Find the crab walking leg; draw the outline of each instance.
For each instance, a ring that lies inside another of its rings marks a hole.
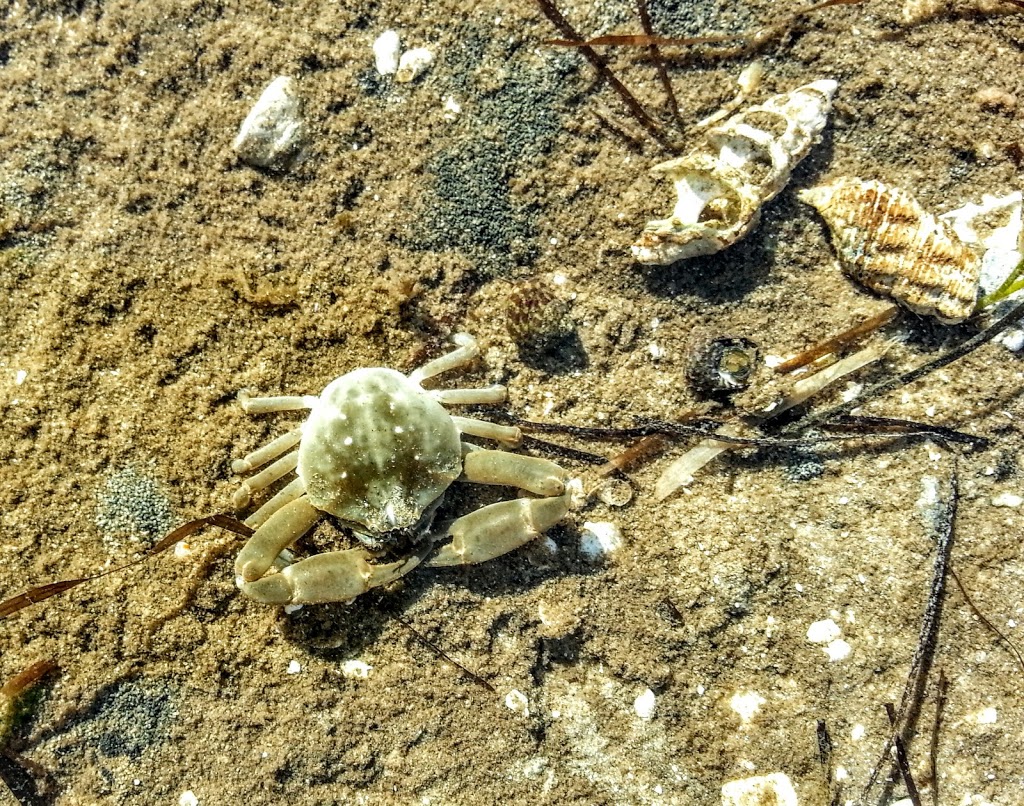
[[[425,380],[447,371],[465,365],[479,354],[479,350],[476,340],[467,333],[457,333],[451,339],[459,348],[431,361],[412,372],[408,377],[414,383],[420,384]]]
[[[287,504],[297,499],[305,493],[305,485],[301,478],[295,478],[252,514],[244,522],[253,529],[257,529],[269,520],[272,515]]]
[[[239,392],[237,398],[246,413],[256,414],[307,409],[313,408],[319,398],[315,396],[278,396],[255,398],[251,397],[245,392]]]
[[[452,416],[451,418],[459,432],[494,440],[512,447],[518,446],[522,441],[522,431],[516,426],[504,426],[480,420],[458,416]]]
[[[243,593],[258,601],[269,604],[312,604],[351,600],[367,591],[398,579],[419,565],[422,557],[417,555],[395,563],[377,564],[371,562],[372,555],[361,547],[312,556],[286,567],[281,572],[239,586]]]
[[[509,453],[505,450],[471,449],[464,454],[462,479],[474,483],[513,486],[541,496],[559,496],[564,492],[567,474],[560,466],[546,459]]]
[[[313,527],[324,514],[311,505],[306,497],[302,496],[280,508],[250,537],[237,556],[235,566],[236,574],[244,584],[258,579],[269,570],[280,553]]]
[[[236,509],[241,509],[249,503],[252,494],[263,490],[295,469],[298,461],[298,449],[279,459],[255,475],[245,480],[233,495],[232,502]]]
[[[495,403],[504,402],[507,398],[507,388],[502,385],[496,384],[489,387],[469,389],[457,389],[429,390],[429,394],[441,404],[454,405]]]
[[[448,530],[453,539],[425,564],[431,567],[442,567],[485,562],[522,546],[534,539],[560,521],[571,509],[571,493],[568,491],[561,496],[535,499],[524,498],[492,504],[457,519]]]
[[[234,473],[240,474],[249,472],[282,455],[300,442],[302,430],[300,426],[274,439],[270,442],[258,448],[240,459],[233,460],[231,468]]]

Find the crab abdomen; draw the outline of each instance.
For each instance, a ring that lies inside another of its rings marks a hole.
[[[447,411],[407,377],[397,371],[381,368],[366,368],[349,372],[327,385],[303,427],[297,470],[312,505],[373,536],[416,527],[424,513],[459,475],[462,467],[460,434]]]

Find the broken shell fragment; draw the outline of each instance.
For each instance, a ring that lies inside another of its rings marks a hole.
[[[681,259],[716,253],[746,236],[758,223],[762,205],[777,195],[787,182],[794,167],[806,156],[826,125],[837,83],[831,80],[819,80],[750,107],[707,131],[701,144],[688,155],[659,164],[651,170],[654,175],[667,177],[674,185],[678,197],[675,208],[668,219],[650,221],[631,251],[640,263],[666,265]]]
[[[265,89],[243,122],[232,146],[242,161],[255,167],[277,170],[287,170],[299,162],[304,155],[308,144],[306,127],[303,118],[303,104],[294,80],[286,76],[277,76]]]
[[[402,53],[394,80],[400,83],[407,83],[412,81],[427,70],[432,64],[434,60],[434,55],[429,49],[421,47],[412,49]]]
[[[871,290],[889,297],[915,313],[931,316],[946,324],[960,323],[974,312],[978,292],[981,261],[945,224],[923,209],[909,193],[877,182],[844,176],[832,183],[802,191],[799,198],[817,209],[829,227],[834,247],[847,274]]]
[[[709,394],[738,391],[749,385],[757,365],[758,351],[754,342],[744,338],[727,336],[711,337],[704,335],[695,338],[688,348],[687,377],[694,389],[700,393]]]

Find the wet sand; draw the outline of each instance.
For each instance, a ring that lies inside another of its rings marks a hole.
[[[576,425],[629,425],[636,416],[672,419],[701,404],[685,382],[686,343],[698,328],[755,339],[766,354],[790,355],[886,307],[840,273],[821,221],[795,191],[843,175],[877,178],[907,189],[935,213],[1020,187],[1023,19],[957,5],[907,26],[891,3],[871,2],[820,11],[752,54],[715,57],[711,48],[680,49],[670,71],[686,128],[673,136],[692,145],[692,124],[735,96],[737,75],[757,56],[766,67],[755,101],[823,77],[839,81],[832,122],[750,237],[723,253],[666,267],[638,267],[628,251],[646,220],[666,215],[674,194],[647,170],[668,156],[646,137],[631,145],[602,122],[641,132],[579,54],[540,44],[557,33],[534,5],[293,3],[256,9],[206,2],[45,2],[7,7],[0,30],[0,595],[125,563],[178,523],[231,508],[232,461],[299,421],[295,415],[245,416],[235,394],[315,394],[335,377],[363,365],[410,370],[446,350],[451,333],[467,330],[481,341],[482,359],[445,384],[507,384],[510,413]],[[954,453],[917,440],[788,451],[734,451],[706,468],[686,490],[658,503],[653,484],[683,445],[629,473],[633,499],[619,507],[594,499],[541,542],[475,568],[414,572],[393,589],[289,614],[244,599],[233,584],[238,538],[212,529],[132,572],[111,575],[0,623],[1,679],[45,657],[60,665],[6,744],[51,773],[61,804],[397,803],[719,804],[722,782],[781,771],[790,777],[803,804],[858,801],[888,732],[884,703],[899,701],[915,650],[935,559],[935,531],[921,502],[933,490],[947,497]],[[993,343],[926,379],[868,404],[864,412],[954,426],[991,438],[988,449],[957,453],[960,499],[952,561],[980,610],[1012,638],[1021,617],[1021,510],[991,504],[1001,494],[1021,495],[1021,358]],[[939,669],[949,683],[935,752],[940,804],[1015,804],[1024,785],[1019,665],[953,589],[949,592],[909,761],[927,800]],[[279,73],[298,79],[313,142],[306,160],[285,174],[240,165],[230,143],[262,88]],[[527,281],[540,279],[571,299],[561,352],[516,344],[504,323]],[[896,339],[883,361],[851,379],[864,385],[933,357],[974,333],[906,316],[876,339]],[[675,13],[651,8],[657,31],[677,36],[755,29],[778,17],[777,3],[696,3]],[[375,73],[370,43],[388,27],[437,56],[428,73],[403,86]],[[561,10],[586,35],[640,30],[629,4],[565,2]],[[644,55],[619,48],[608,54],[619,76],[656,111],[665,107],[655,72]],[[452,519],[512,492],[456,484],[438,516]],[[624,546],[595,561],[585,550],[585,522],[616,524]],[[851,652],[836,661],[806,635],[811,624],[832,619]],[[326,523],[299,548],[322,551],[345,537]],[[833,784],[818,752],[817,721],[831,734]],[[612,455],[625,446],[564,440],[577,448]],[[593,486],[594,468],[558,459]],[[737,413],[726,403],[703,407],[722,420]],[[432,644],[488,685],[443,661]]]

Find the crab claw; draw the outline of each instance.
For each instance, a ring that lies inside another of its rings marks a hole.
[[[373,556],[361,547],[316,555],[287,566],[280,572],[249,582],[239,579],[239,587],[246,596],[263,603],[279,605],[324,603],[350,600],[373,588],[389,583],[402,577],[418,565],[423,557],[415,555],[398,562],[378,564],[371,562]]]

